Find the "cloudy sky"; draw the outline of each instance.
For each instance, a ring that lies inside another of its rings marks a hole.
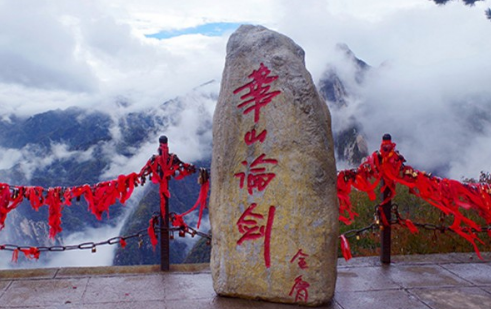
[[[491,6],[491,0],[479,2],[473,7],[464,6],[461,1],[452,1],[442,7],[429,0],[266,0],[223,1],[215,0],[144,0],[52,1],[0,0],[0,117],[7,119],[7,114],[28,115],[50,109],[77,106],[89,108],[112,109],[115,101],[126,101],[134,109],[157,105],[211,80],[220,80],[228,37],[241,23],[260,24],[289,36],[306,50],[306,65],[317,82],[328,64],[335,65],[348,80],[352,69],[335,49],[336,43],[346,43],[357,56],[376,69],[363,85],[346,83],[352,94],[349,112],[362,122],[368,138],[369,150],[375,150],[383,133],[391,132],[400,149],[415,167],[429,168],[445,164],[452,177],[475,177],[481,169],[490,170],[491,152],[491,126],[485,116],[491,113],[491,22],[484,16],[484,10]]]

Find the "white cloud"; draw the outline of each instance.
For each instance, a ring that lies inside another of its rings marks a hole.
[[[42,169],[50,165],[57,160],[66,160],[72,158],[79,163],[90,160],[92,159],[94,147],[91,147],[84,151],[69,151],[67,144],[51,143],[50,147],[46,150],[40,149],[36,146],[29,144],[20,149],[6,149],[0,148],[0,170],[7,170],[17,165],[23,173],[25,177],[29,180],[37,169]]]
[[[22,158],[22,152],[16,149],[5,149],[1,147],[0,148],[0,170],[13,168],[12,167],[16,165]]]
[[[57,267],[80,267],[103,266],[111,266],[114,258],[114,253],[117,248],[119,245],[104,245],[96,247],[96,252],[93,253],[90,249],[82,250],[71,250],[60,253],[55,252],[50,254],[49,258],[49,262],[41,266],[46,268]],[[92,228],[73,233],[65,237],[63,242],[65,246],[72,245],[76,245],[88,242],[92,242],[96,243],[105,241],[113,237],[119,236],[122,224],[115,226],[106,226],[99,228]]]
[[[2,23],[2,33],[0,43],[0,82],[8,84],[17,84],[29,87],[45,89],[61,89],[76,92],[84,92],[93,90],[97,85],[89,66],[75,56],[76,42],[70,32],[60,20],[55,7],[48,2],[43,5],[31,5],[34,3],[23,1],[10,2],[4,1],[0,4],[0,19]]]
[[[115,155],[116,151],[108,144],[104,149],[107,156],[111,158],[111,164],[101,177],[105,178],[113,178],[120,174],[127,174],[133,172],[139,172],[153,154],[157,154],[158,146],[158,140],[160,135],[166,135],[169,139],[169,151],[176,154],[182,161],[191,163],[199,160],[208,159],[211,155],[211,149],[212,139],[210,127],[216,101],[212,94],[218,93],[219,82],[213,81],[194,89],[188,93],[167,104],[163,107],[156,108],[152,110],[151,115],[163,117],[167,115],[172,115],[168,127],[154,134],[149,134],[148,140],[141,145],[137,151],[135,149],[134,155],[130,157],[119,155]]]

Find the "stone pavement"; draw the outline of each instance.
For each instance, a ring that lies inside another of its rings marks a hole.
[[[211,276],[206,265],[172,265],[171,272],[161,273],[158,266],[112,267],[11,270],[0,271],[0,308],[150,308],[199,309],[218,308],[229,309],[240,308],[279,309],[298,308],[298,306],[269,303],[257,301],[226,298],[216,296],[213,290]],[[338,261],[338,276],[335,299],[329,306],[321,307],[334,309],[407,308],[416,309],[423,308],[446,309],[450,308],[467,309],[491,309],[491,253],[483,254],[484,261],[477,259],[474,253],[411,256],[394,256],[391,266],[381,265],[376,257],[355,258],[346,263],[343,259]]]

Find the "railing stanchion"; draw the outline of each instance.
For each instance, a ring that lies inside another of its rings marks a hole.
[[[380,259],[381,263],[386,264],[390,264],[391,262],[391,213],[392,204],[389,198],[391,193],[389,188],[386,188],[382,195],[382,200],[387,202],[382,204],[380,211],[382,212],[386,219],[388,224],[381,219],[381,225],[382,229],[380,234],[381,246],[381,252]]]
[[[169,216],[169,199],[162,192],[160,198],[165,200],[165,213],[162,213],[159,221],[160,223],[160,233],[161,271],[169,271],[170,267],[170,253]],[[162,155],[165,161],[170,160],[167,146],[168,140],[166,136],[161,136],[159,139],[160,146],[159,151],[161,156]],[[163,177],[163,173],[164,172],[160,171],[161,175],[159,176]],[[161,150],[164,149],[165,153]],[[164,180],[168,182],[168,179]]]
[[[385,217],[386,220],[383,220],[383,218],[379,218],[381,225],[380,238],[381,244],[380,259],[381,263],[386,264],[391,264],[391,220],[392,204],[391,202],[392,194],[391,190],[383,180],[382,182],[382,188],[385,188],[382,193],[382,203],[379,209],[379,217]],[[385,134],[382,139],[385,141],[391,141],[391,134]]]

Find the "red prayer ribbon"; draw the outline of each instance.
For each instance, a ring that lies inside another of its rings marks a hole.
[[[436,177],[414,169],[410,166],[404,165],[405,159],[395,149],[396,144],[388,140],[383,140],[380,149],[364,160],[357,169],[345,170],[338,173],[337,184],[337,194],[340,206],[340,221],[349,225],[357,215],[352,206],[349,195],[352,187],[367,193],[371,200],[375,199],[374,190],[381,180],[385,182],[380,191],[390,190],[389,197],[382,204],[393,198],[396,194],[395,188],[397,183],[407,186],[411,193],[421,198],[440,210],[447,215],[453,215],[454,219],[450,229],[471,243],[478,257],[481,257],[476,242],[482,242],[474,231],[481,231],[480,226],[460,212],[459,208],[474,209],[489,225],[491,221],[491,185],[486,183],[461,183],[455,180]],[[400,219],[399,222],[413,233],[419,232],[416,226],[409,219]],[[384,225],[388,224],[387,219],[381,215]]]
[[[351,259],[352,257],[352,256],[349,243],[345,236],[346,235],[340,235],[340,241],[342,254],[345,260],[347,261]]]
[[[149,225],[148,229],[147,229],[150,240],[152,246],[154,251],[158,242],[157,237],[155,231],[155,226],[158,222],[158,221],[157,217],[152,217],[149,221]]]
[[[181,162],[175,155],[168,153],[167,144],[161,144],[159,149],[160,155],[155,156],[141,169],[140,173],[133,173],[126,175],[119,175],[117,179],[101,182],[94,185],[84,185],[66,188],[57,187],[48,189],[38,186],[12,186],[0,182],[0,230],[4,228],[6,218],[9,212],[14,209],[26,198],[30,201],[32,208],[37,211],[44,205],[48,206],[49,210],[48,222],[50,227],[49,237],[53,238],[62,231],[61,222],[63,205],[70,206],[74,197],[78,200],[83,196],[88,206],[88,210],[94,214],[98,220],[102,220],[102,216],[105,211],[109,217],[109,207],[120,201],[123,205],[129,199],[137,185],[144,183],[144,177],[150,175],[153,182],[159,184],[161,214],[165,214],[166,208],[166,198],[171,197],[168,188],[168,181],[172,176],[179,180],[195,172],[195,167],[191,164]],[[200,204],[200,211],[198,223],[198,229],[200,224],[203,210],[206,205],[207,193],[209,189],[209,183],[207,182],[202,186],[198,200],[192,210]]]

